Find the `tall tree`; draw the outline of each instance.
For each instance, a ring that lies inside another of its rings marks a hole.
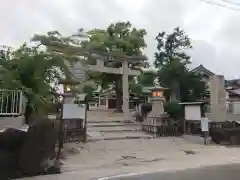
[[[59,61],[63,61],[68,68],[70,72],[61,78],[65,79],[63,83],[70,83],[71,85],[74,81],[75,87],[71,90],[77,94],[82,93],[86,93],[86,87],[89,91],[89,87],[92,91],[87,93],[86,100],[90,97],[94,88],[90,88],[89,80],[95,74],[91,74],[87,71],[86,64],[89,63],[91,64],[94,59],[90,57],[90,53],[91,49],[83,49],[82,44],[83,40],[87,39],[88,37],[83,29],[79,29],[76,33],[69,36],[64,36],[58,31],[51,31],[46,34],[37,34],[31,39],[35,42],[37,42],[46,47],[46,51],[58,57]]]
[[[151,70],[146,70],[148,71],[142,71],[141,75],[137,77],[137,79],[138,83],[144,86],[149,86],[147,87],[152,86],[154,85],[154,80],[155,82],[156,75],[155,71]]]
[[[57,90],[55,85],[57,81],[60,77],[62,73],[68,73],[68,70],[64,63],[57,58],[46,52],[38,47],[29,47],[25,44],[15,51],[8,50],[1,52],[0,61],[1,68],[0,69],[1,72],[0,83],[1,88],[10,89],[17,89],[22,91],[27,100],[25,112],[25,117],[26,123],[29,123],[29,116],[35,111],[39,110],[40,107],[47,106],[51,102],[52,92],[55,92]]]
[[[133,78],[130,84],[130,91],[136,95],[134,96],[141,97],[143,94],[143,88],[146,87],[150,87],[155,85],[156,74],[155,72],[151,70],[146,70],[148,71],[141,71],[140,77],[139,75],[137,78]]]
[[[179,28],[175,28],[173,32],[169,34],[167,34],[164,32],[159,33],[156,38],[157,42],[157,51],[155,54],[155,61],[154,63],[156,68],[158,68],[158,72],[157,74],[159,82],[166,86],[170,88],[170,95],[171,101],[175,101],[184,100],[188,99],[187,96],[193,96],[198,97],[204,94],[205,88],[201,82],[201,78],[189,72],[187,66],[190,62],[190,58],[185,52],[186,49],[192,48],[191,44],[191,40],[185,32]],[[197,87],[202,89],[197,90],[196,86]],[[193,83],[188,83],[191,81]]]
[[[188,102],[201,100],[207,98],[209,98],[209,95],[207,89],[206,83],[203,81],[201,80],[203,79],[202,76],[196,74],[190,71],[189,71],[185,73],[180,80],[180,84],[181,98],[182,101]]]
[[[84,42],[84,47],[90,49],[99,50],[105,52],[113,52],[118,55],[137,56],[143,56],[142,50],[147,46],[144,39],[146,33],[145,29],[140,29],[134,28],[130,22],[116,22],[118,23],[113,23],[109,25],[107,29],[94,29],[88,32],[89,36],[90,36],[89,40]],[[103,88],[109,87],[109,85],[113,86],[116,93],[116,111],[119,112],[121,111],[122,99],[122,80],[121,75],[101,73],[102,74],[98,74],[98,80]],[[121,62],[112,61],[105,65],[107,66],[117,68],[121,67]],[[129,67],[132,69],[136,69],[143,64],[137,64],[129,63]]]

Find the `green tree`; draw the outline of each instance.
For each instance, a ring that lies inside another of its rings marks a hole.
[[[156,38],[157,42],[157,51],[155,54],[155,61],[154,63],[156,68],[158,68],[158,72],[157,74],[159,82],[168,87],[169,89],[169,95],[172,101],[178,101],[182,100],[182,101],[191,99],[195,99],[203,95],[205,90],[205,87],[200,77],[198,77],[193,74],[187,69],[187,65],[190,64],[190,57],[184,51],[192,47],[190,38],[186,35],[184,31],[179,28],[175,28],[173,32],[169,34],[167,34],[164,32],[159,33]],[[192,98],[188,98],[189,95]]]
[[[137,77],[132,79],[131,83],[130,84],[130,88],[131,92],[135,94],[138,98],[139,97],[143,95],[143,87],[150,87],[155,85],[155,81],[154,83],[156,77],[156,73],[155,72],[151,70],[146,70],[148,71],[141,71],[141,72],[140,76]]]
[[[137,77],[138,83],[144,86],[152,86],[154,85],[155,77],[156,79],[156,74],[155,72],[151,70],[146,70],[148,71],[142,71],[141,75]]]
[[[188,102],[194,101],[201,100],[207,97],[209,97],[209,95],[207,91],[206,85],[204,81],[202,81],[202,77],[190,71],[191,72],[186,72],[182,77],[180,81],[181,101]]]
[[[5,51],[1,51],[0,62],[0,69],[1,73],[0,84],[1,88],[8,89],[17,89],[22,91],[27,101],[25,112],[25,119],[26,123],[29,123],[29,116],[35,111],[37,111],[46,106],[51,102],[52,93],[57,90],[56,84],[62,73],[68,73],[68,70],[64,63],[56,57],[51,54],[47,53],[43,50],[41,50],[39,46],[35,47],[29,47],[25,44],[15,51],[9,49]]]
[[[73,90],[76,93],[85,93],[85,87],[89,88],[89,82],[93,79],[97,80],[100,76],[100,73],[87,71],[86,65],[91,64],[95,64],[96,60],[92,55],[94,48],[89,48],[85,46],[86,40],[88,36],[83,29],[79,29],[75,34],[68,36],[63,36],[60,32],[56,31],[51,31],[46,34],[37,34],[31,39],[35,42],[37,42],[46,47],[46,51],[58,56],[59,60],[64,61],[67,66],[68,66],[71,73],[62,78],[65,78],[64,82],[68,83],[74,82],[78,84]],[[97,53],[102,53],[101,51],[97,51]]]
[[[142,51],[146,46],[144,38],[147,32],[143,29],[138,29],[134,28],[130,22],[116,22],[118,23],[113,23],[109,25],[107,29],[94,29],[88,32],[89,36],[90,36],[89,40],[84,42],[83,46],[88,49],[92,49],[97,50],[103,52],[112,53],[116,56],[135,56],[136,58],[143,55]],[[114,87],[116,94],[116,110],[117,112],[121,111],[122,99],[122,79],[121,75],[101,73],[98,73],[95,79],[97,81],[100,83],[103,89],[107,88],[110,86]],[[145,62],[141,61],[140,63],[136,62],[129,63],[129,67],[132,69],[139,69],[139,67],[144,65]],[[105,65],[107,66],[117,68],[121,67],[121,62],[112,61]],[[131,82],[131,76],[130,79]]]
[[[87,109],[89,110],[89,104],[88,103],[93,100],[94,92],[95,88],[91,85],[85,85],[83,88],[83,93],[87,93],[86,94],[85,100],[87,105]]]

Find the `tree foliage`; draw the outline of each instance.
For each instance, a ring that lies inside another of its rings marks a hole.
[[[139,75],[137,78],[133,78],[131,82],[130,80],[130,88],[131,92],[135,94],[135,96],[139,97],[143,95],[143,88],[146,87],[151,87],[155,85],[155,83],[156,73],[153,71],[150,70],[146,71],[141,71],[140,77]]]
[[[83,41],[88,38],[87,34],[85,33],[83,29],[79,29],[76,33],[69,36],[64,36],[58,31],[49,31],[46,35],[42,34],[36,34],[32,39],[32,41],[36,42],[46,47],[46,51],[58,57],[59,60],[64,62],[68,68],[69,72],[67,75],[66,72],[64,77],[66,82],[72,82],[76,85],[72,92],[79,93],[84,93],[84,86],[89,86],[85,84],[87,84],[89,79],[90,79],[96,76],[88,72],[85,65],[90,62],[90,65],[92,60],[91,55],[91,49],[83,48]]]
[[[143,56],[142,51],[146,46],[144,38],[146,34],[145,29],[140,29],[134,28],[130,22],[116,22],[118,23],[113,23],[108,26],[107,29],[94,29],[89,31],[88,33],[90,37],[89,40],[84,42],[83,45],[84,48],[98,50],[104,52],[117,54],[120,56]],[[122,80],[121,75],[101,73],[98,73],[95,80],[99,82],[104,89],[109,87],[109,85],[114,87],[116,94],[117,111],[121,111],[122,93]],[[110,60],[106,66],[117,68],[121,67],[121,61],[112,61]],[[136,63],[129,63],[129,67],[132,69],[137,69],[145,63],[141,61],[139,62],[136,61]]]
[[[202,80],[202,76],[188,71],[182,77],[180,81],[180,85],[181,97],[182,101],[188,102],[201,100],[209,96],[208,95],[208,94],[205,82],[203,81]]]
[[[57,90],[55,86],[62,73],[68,73],[68,70],[63,62],[51,54],[46,52],[38,47],[29,47],[25,44],[18,49],[14,51],[9,49],[1,52],[0,59],[0,69],[1,73],[0,84],[1,88],[8,89],[14,89],[21,90],[26,98],[27,98],[27,102],[25,116],[27,122],[28,122],[28,118],[33,111],[37,110],[41,107],[48,105],[53,92]]]
[[[137,78],[138,83],[144,86],[149,86],[147,87],[152,86],[154,85],[155,77],[156,79],[156,73],[154,71],[148,70],[150,71],[143,71]]]
[[[159,82],[170,89],[169,94],[172,101],[180,100],[185,101],[193,100],[199,98],[201,98],[205,91],[205,84],[201,81],[201,77],[198,76],[188,71],[187,65],[190,64],[190,57],[184,51],[192,47],[190,38],[186,35],[184,31],[179,28],[175,28],[173,32],[169,34],[167,34],[164,32],[159,33],[156,38],[157,42],[157,51],[155,54],[155,59],[154,66],[159,69],[157,74]]]

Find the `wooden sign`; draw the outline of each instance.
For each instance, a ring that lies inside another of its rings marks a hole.
[[[85,120],[86,116],[86,105],[84,104],[63,104],[63,108],[62,119],[81,119]]]

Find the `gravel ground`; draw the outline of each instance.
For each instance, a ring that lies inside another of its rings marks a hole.
[[[73,180],[81,178],[81,179],[90,179],[107,176],[129,173],[150,172],[167,171],[175,169],[183,169],[195,167],[210,166],[233,163],[240,163],[240,157],[239,148],[233,147],[229,148],[222,146],[209,145],[205,146],[194,142],[194,138],[175,138],[169,138],[149,139],[127,140],[101,141],[88,143],[83,145],[79,144],[68,144],[65,148],[65,153],[67,157],[63,162],[63,173],[59,175],[46,176],[30,178],[32,180],[61,180],[68,179]]]

